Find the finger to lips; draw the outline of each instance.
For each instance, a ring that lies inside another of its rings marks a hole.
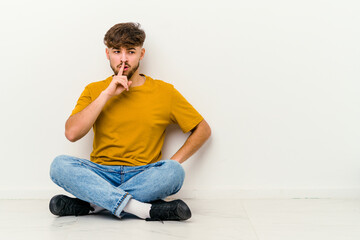
[[[120,76],[124,73],[123,72],[125,66],[125,62],[122,63],[124,64],[122,64],[118,73],[118,76]]]

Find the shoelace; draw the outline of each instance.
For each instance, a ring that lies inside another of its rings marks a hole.
[[[161,217],[161,219],[158,215],[150,220],[157,221],[161,221],[163,224],[163,219],[170,219],[170,217],[176,215],[175,212],[176,212],[177,206],[175,205],[161,205],[159,206],[158,207],[161,212],[162,212]]]
[[[159,221],[163,224],[164,224],[163,220],[159,218],[149,218],[145,220],[148,221]]]
[[[68,204],[65,204],[65,209],[64,207],[65,212],[70,213],[71,213],[76,216],[79,216],[79,214],[86,213],[85,211],[89,212],[90,210],[94,210],[90,205],[88,206],[84,204],[82,205],[79,203],[72,203]]]

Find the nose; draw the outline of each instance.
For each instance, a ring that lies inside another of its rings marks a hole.
[[[127,61],[126,56],[126,54],[124,50],[121,55],[121,63],[126,62]]]

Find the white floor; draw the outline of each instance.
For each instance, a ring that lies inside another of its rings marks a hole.
[[[190,220],[182,222],[148,222],[133,218],[118,219],[106,213],[79,217],[55,217],[48,210],[48,200],[0,200],[0,239],[45,239],[49,240],[58,239],[95,239],[99,240],[112,239],[140,239],[144,240],[151,239],[158,240],[167,239],[217,239],[221,240],[230,239],[263,240],[331,240],[335,239],[344,240],[360,240],[360,200],[310,199],[266,200],[207,200],[190,199],[186,200],[192,211],[193,215]]]

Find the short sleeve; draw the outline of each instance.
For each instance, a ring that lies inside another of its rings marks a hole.
[[[172,96],[172,100],[170,118],[172,123],[177,123],[180,127],[184,133],[188,132],[198,125],[203,119],[203,118],[193,106],[174,88],[173,87]]]
[[[85,88],[78,100],[77,103],[70,116],[71,116],[81,111],[87,107],[92,101],[89,89],[90,88],[86,87]]]

